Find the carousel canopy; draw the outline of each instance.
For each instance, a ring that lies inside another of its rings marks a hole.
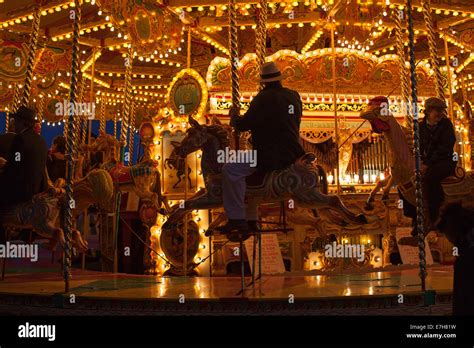
[[[189,63],[204,79],[218,70],[216,61],[229,58],[228,0],[148,0],[140,1],[84,0],[81,6],[80,32],[79,41],[80,46],[81,93],[83,102],[97,97],[107,105],[108,116],[119,114],[125,99],[127,52],[131,46],[133,60],[132,79],[133,99],[139,109],[152,113],[165,104],[167,91],[175,75],[188,66],[188,31],[191,37]],[[386,69],[380,69],[380,75],[387,71],[396,76],[396,34],[399,29],[404,41],[404,54],[408,57],[407,17],[404,0],[287,0],[283,1],[267,1],[267,28],[266,51],[268,57],[283,56],[288,57],[286,64],[301,75],[290,77],[302,80],[311,77],[311,82],[292,83],[297,87],[301,84],[302,92],[324,93],[326,87],[321,79],[331,77],[330,68],[325,75],[324,55],[330,59],[331,33],[330,27],[335,23],[334,38],[338,54],[356,57],[351,71],[338,70],[338,85],[345,94],[357,95],[363,89],[361,76],[370,71],[377,73],[377,65],[386,65]],[[40,15],[30,103],[46,96],[45,118],[54,120],[54,99],[66,99],[71,81],[71,52],[73,33],[74,2],[61,0],[38,1],[26,0],[0,0],[0,22],[2,47],[0,51],[0,106],[6,111],[14,96],[15,85],[24,83],[24,76],[28,66],[28,45],[32,34],[35,11],[39,9]],[[448,3],[436,1],[424,8],[421,0],[412,2],[415,34],[415,57],[419,65],[417,73],[422,81],[422,94],[429,95],[430,77],[433,73],[430,59],[430,34],[435,39],[431,54],[436,51],[440,61],[441,73],[446,74],[446,58],[452,68],[452,88],[457,99],[468,97],[474,83],[472,76],[474,69],[474,3],[469,0],[453,0]],[[241,60],[255,52],[257,23],[263,7],[259,1],[237,0],[238,53]],[[228,75],[211,81],[206,80],[208,87],[219,89],[219,81],[227,81]],[[256,85],[245,71],[241,71],[247,89]],[[369,87],[377,89],[377,78],[383,83],[384,75],[374,76]],[[399,79],[385,80],[384,92],[390,83],[399,84]],[[432,25],[426,25],[427,12],[431,17]]]

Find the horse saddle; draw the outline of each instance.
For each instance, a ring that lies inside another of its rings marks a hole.
[[[108,170],[110,174],[114,183],[119,184],[131,182],[133,181],[131,172],[130,167],[126,167],[126,166],[120,163]]]
[[[257,170],[251,175],[246,177],[246,184],[247,188],[254,189],[259,189],[263,187],[266,181],[267,176],[276,171],[266,172],[262,172]],[[306,153],[297,159],[294,164],[298,166],[303,166],[305,167],[311,165],[315,160],[317,156],[313,153]]]

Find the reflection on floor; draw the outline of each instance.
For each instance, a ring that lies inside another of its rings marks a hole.
[[[119,274],[73,269],[69,294],[64,294],[64,285],[58,266],[50,263],[36,264],[33,269],[9,260],[6,277],[0,284],[0,314],[7,315],[193,315],[233,315],[237,314],[256,315],[449,315],[451,311],[452,287],[453,278],[452,266],[432,266],[428,268],[427,290],[433,290],[427,295],[422,295],[417,267],[406,269],[357,274],[325,275],[304,275],[287,273],[283,275],[265,276],[250,286],[251,278],[247,276],[245,280],[246,287],[244,293],[239,293],[241,286],[241,277],[161,277],[141,275]],[[399,295],[403,295],[402,303]]]
[[[95,298],[160,299],[177,299],[182,294],[188,299],[212,299],[242,297],[236,293],[239,291],[241,282],[239,277],[179,277],[175,278],[138,275],[116,274],[78,270],[74,269],[69,292],[81,296]],[[330,298],[339,297],[376,296],[420,293],[420,281],[417,268],[407,270],[346,275],[318,276],[293,276],[289,274],[278,276],[265,276],[245,291],[245,297],[260,299],[286,299],[291,295],[298,299]],[[33,273],[7,274],[5,280],[0,283],[0,294],[27,294],[52,295],[64,291],[64,284],[58,271],[46,273]],[[452,289],[452,266],[436,266],[428,268],[427,289],[434,290],[439,293],[450,293]],[[245,282],[249,283],[251,279],[247,277]]]

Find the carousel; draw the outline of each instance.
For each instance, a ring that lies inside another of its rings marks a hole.
[[[0,0],[0,132],[11,133],[11,117],[22,105],[36,111],[36,130],[50,146],[55,136],[65,137],[64,176],[48,182],[48,190],[35,195],[32,200],[7,209],[1,219],[5,233],[1,258],[0,307],[16,304],[15,312],[32,313],[32,307],[48,313],[62,313],[70,309],[133,313],[138,310],[148,313],[223,312],[272,310],[314,314],[383,313],[450,313],[456,248],[443,233],[431,228],[422,190],[419,118],[423,118],[424,102],[434,96],[447,102],[447,116],[455,127],[455,175],[443,180],[444,203],[459,203],[465,209],[474,209],[474,173],[472,169],[474,63],[474,5],[471,1],[389,0],[125,0]],[[304,166],[294,165],[270,176],[247,181],[247,198],[259,198],[258,227],[249,238],[231,238],[217,231],[227,220],[222,201],[221,166],[214,166],[217,150],[252,150],[250,132],[240,133],[231,127],[229,111],[237,107],[242,117],[261,88],[259,81],[263,64],[273,61],[282,73],[284,86],[300,93],[302,104],[300,141],[306,152]],[[38,247],[37,262],[7,252],[21,245]],[[386,97],[386,110],[372,108],[369,101],[378,96]],[[404,215],[407,202],[416,208],[416,220]]]

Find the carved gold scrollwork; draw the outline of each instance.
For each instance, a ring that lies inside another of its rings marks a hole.
[[[318,129],[310,130],[306,129],[300,131],[300,136],[305,140],[311,143],[321,143],[326,141],[330,138],[334,136],[334,130],[324,130]]]

